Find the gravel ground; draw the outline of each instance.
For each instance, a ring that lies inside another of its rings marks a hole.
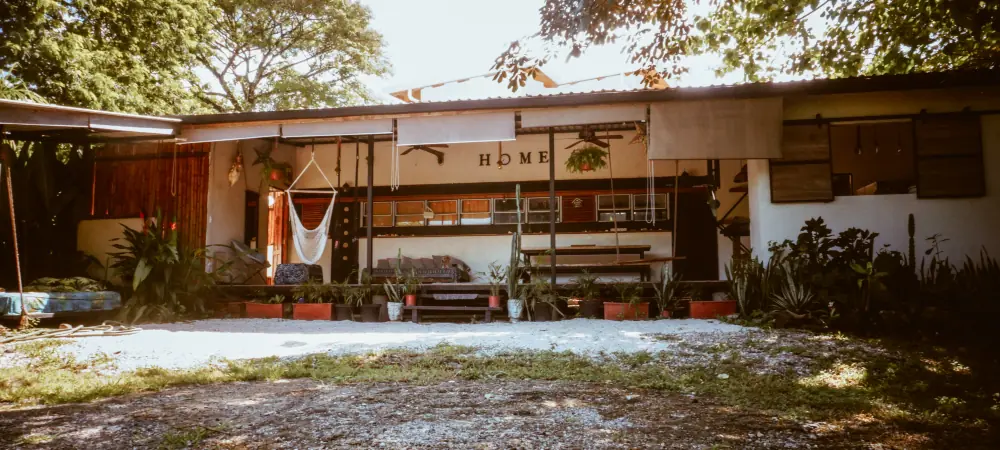
[[[240,359],[276,356],[291,357],[319,353],[337,354],[362,353],[392,348],[420,350],[444,343],[477,347],[486,352],[509,350],[543,350],[572,351],[579,354],[596,355],[600,353],[677,350],[682,344],[697,347],[724,341],[743,340],[751,329],[712,320],[613,321],[580,319],[552,322],[537,322],[474,324],[365,323],[345,321],[301,321],[277,319],[219,319],[159,325],[143,325],[143,331],[133,335],[113,337],[92,337],[76,339],[58,349],[84,360],[103,353],[111,357],[117,370],[126,371],[144,367],[178,369],[199,367],[219,359]],[[0,356],[0,365],[17,363],[12,355]]]
[[[128,396],[100,402],[31,409],[0,413],[0,447],[62,449],[193,448],[266,449],[373,448],[666,448],[689,449],[728,448],[836,448],[867,447],[864,430],[824,430],[765,415],[722,407],[709,400],[662,392],[624,389],[608,385],[538,381],[451,382],[424,386],[392,383],[334,386],[307,379],[280,382],[261,382],[176,388],[153,394]]]

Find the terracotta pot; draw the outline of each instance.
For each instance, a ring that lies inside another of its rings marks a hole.
[[[500,306],[500,301],[501,301],[499,296],[489,296],[488,299],[488,307],[493,308],[499,308]]]
[[[660,317],[665,318],[671,318],[671,311],[669,310],[662,310],[660,313]]]
[[[379,313],[383,305],[373,304],[365,304],[360,307],[361,322],[379,322]]]
[[[583,171],[591,171],[593,170],[590,163],[582,163],[580,167],[580,170]]]
[[[581,300],[580,303],[580,316],[584,318],[599,318],[601,315],[602,300]]]
[[[292,318],[296,320],[332,320],[332,304],[328,303],[296,303],[292,305]]]
[[[347,320],[353,320],[353,308],[349,305],[336,304],[338,305],[334,305],[335,313],[336,320],[340,321]]]
[[[247,302],[245,305],[247,318],[275,318],[279,319],[283,317],[283,304],[267,304]]]
[[[645,319],[649,317],[649,303],[645,302],[639,303],[633,306],[628,303],[610,302],[604,302],[604,320],[634,320]]]
[[[279,181],[283,180],[284,176],[284,174],[282,170],[275,168],[270,170],[269,177],[271,181]]]
[[[536,305],[532,319],[537,322],[543,322],[552,321],[553,314],[552,311],[552,306],[546,303],[540,303]]]
[[[404,301],[406,306],[417,306],[417,296],[414,294],[408,294],[404,296]]]
[[[689,306],[690,310],[690,317],[698,319],[713,319],[718,317],[731,315],[736,313],[737,309],[737,302],[734,300],[723,300],[721,301],[691,301]]]

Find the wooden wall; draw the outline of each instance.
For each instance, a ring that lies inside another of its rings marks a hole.
[[[185,249],[205,246],[207,218],[207,199],[209,179],[209,156],[210,144],[175,145],[171,143],[159,144],[124,144],[110,145],[96,151],[93,173],[91,219],[138,217],[141,213],[151,217],[160,209],[165,220],[177,220],[181,244]]]

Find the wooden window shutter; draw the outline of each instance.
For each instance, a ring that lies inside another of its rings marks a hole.
[[[825,124],[806,124],[802,125],[785,125],[783,129],[782,146],[782,159],[770,160],[771,203],[807,202],[828,202],[834,200],[833,189],[829,126]]]
[[[918,198],[947,198],[984,196],[986,192],[985,173],[983,158],[980,117],[976,115],[939,118],[920,118],[915,120],[917,191]]]

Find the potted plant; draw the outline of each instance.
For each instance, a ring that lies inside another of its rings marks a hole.
[[[507,283],[506,289],[508,298],[507,303],[508,316],[513,324],[519,321],[524,309],[524,299],[527,292],[527,287],[520,280],[519,266],[515,263],[507,267],[506,279]]]
[[[624,281],[619,281],[614,283],[614,288],[618,297],[619,302],[605,302],[604,307],[604,316],[605,320],[637,320],[641,318],[648,318],[649,314],[649,302],[641,302],[641,288],[637,283]]]
[[[283,316],[283,304],[285,297],[281,295],[276,295],[272,297],[260,297],[252,301],[245,304],[247,318],[274,318],[281,319]]]
[[[557,311],[555,305],[557,298],[551,284],[548,280],[541,278],[536,278],[532,283],[530,287],[529,300],[529,308],[534,314],[533,320],[540,322],[553,320],[553,311]]]
[[[506,276],[503,266],[498,264],[494,260],[494,262],[489,263],[487,272],[478,273],[486,278],[490,286],[490,294],[488,298],[488,306],[492,308],[500,308],[500,293],[503,287]]]
[[[400,284],[394,283],[387,278],[383,285],[384,286],[384,290],[388,297],[387,307],[389,320],[392,321],[401,321],[403,309],[403,289]]]
[[[727,294],[723,293],[707,294],[705,290],[701,290],[699,298],[705,298],[711,294],[712,300],[695,300],[693,297],[689,304],[689,312],[691,318],[700,319],[714,319],[721,316],[728,316],[737,313],[738,304],[736,300],[730,300]]]
[[[664,264],[661,270],[659,283],[653,285],[655,293],[655,300],[660,312],[660,316],[666,318],[672,317],[673,313],[676,309],[681,295],[680,276],[674,274],[669,265]]]
[[[292,292],[293,298],[296,302],[292,304],[292,318],[296,320],[332,320],[332,302],[330,302],[334,296],[334,287],[330,285],[326,285],[310,281],[306,283],[295,287]]]
[[[378,306],[378,317],[379,321],[383,321],[387,320],[387,312],[385,306],[389,300],[389,299],[383,285],[373,283],[373,278],[370,273],[366,272],[362,275],[361,280],[371,299],[372,304]]]
[[[402,288],[404,300],[406,306],[417,306],[417,295],[420,285],[420,277],[417,276],[415,270],[411,268],[409,272],[404,272],[397,277],[399,284]]]
[[[582,274],[573,279],[572,283],[576,286],[574,294],[578,298],[580,309],[580,316],[586,318],[595,318],[599,317],[601,307],[603,302],[597,298],[600,293],[600,286],[597,282],[597,277],[584,270]]]
[[[362,286],[345,286],[343,295],[344,303],[351,308],[360,310],[361,318],[361,322],[378,322],[378,312],[380,305],[366,303],[368,291]]]
[[[609,155],[607,151],[596,146],[590,145],[573,151],[566,162],[566,169],[570,172],[579,173],[601,169],[607,166],[606,157]]]

